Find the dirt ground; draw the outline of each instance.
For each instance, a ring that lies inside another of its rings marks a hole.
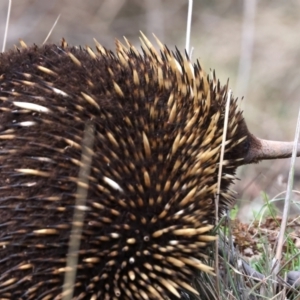
[[[198,58],[206,70],[215,69],[220,80],[224,83],[230,78],[230,85],[236,97],[244,97],[241,103],[249,129],[256,135],[262,138],[278,140],[293,140],[297,116],[300,105],[300,0],[282,2],[278,0],[252,1],[224,0],[195,0],[194,5],[191,44],[194,48],[193,60]],[[106,47],[113,48],[115,38],[121,39],[125,36],[138,46],[139,29],[149,36],[154,33],[172,49],[176,46],[183,51],[185,44],[187,1],[177,0],[19,0],[13,1],[9,26],[7,48],[11,48],[18,43],[18,39],[22,38],[27,44],[42,44],[59,14],[60,18],[49,39],[48,43],[59,43],[63,36],[70,44],[79,45],[93,44],[93,36]],[[237,172],[241,179],[233,188],[238,191],[237,197],[241,206],[240,214],[243,218],[249,216],[249,203],[252,209],[259,210],[259,206],[263,203],[262,191],[266,192],[271,199],[285,190],[290,160],[281,161],[271,161],[244,167]],[[2,0],[0,4],[0,37],[4,37],[4,31],[8,1]],[[300,202],[300,158],[296,163],[294,188],[298,191],[293,196],[293,200]],[[299,209],[294,206],[292,213],[299,213]],[[283,201],[278,201],[279,207]]]

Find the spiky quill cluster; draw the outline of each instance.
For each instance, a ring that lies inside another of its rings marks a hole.
[[[191,284],[191,279],[199,270],[212,273],[212,269],[204,264],[203,248],[216,238],[210,234],[215,216],[214,200],[217,192],[217,183],[227,90],[227,86],[222,87],[215,77],[208,79],[198,62],[194,65],[178,51],[172,52],[158,41],[161,53],[160,55],[144,36],[141,54],[126,40],[126,46],[117,40],[115,54],[96,43],[96,54],[89,48],[69,48],[64,40],[61,46],[28,47],[22,41],[22,48],[2,54],[0,58],[0,238],[0,299],[62,299],[65,272],[76,269],[75,285],[65,291],[77,299],[179,299],[183,289],[198,294]],[[231,101],[220,196],[220,210],[227,208],[233,201],[233,196],[228,187],[233,180],[236,167],[241,163],[248,149],[247,129],[236,101]],[[77,266],[66,266],[71,227],[82,226]],[[83,148],[91,158],[90,172],[86,176],[89,182],[82,182],[80,175]],[[93,141],[91,147],[82,142],[87,124],[91,124]],[[83,206],[75,206],[79,188],[84,189],[87,195]],[[78,225],[72,216],[77,209],[84,213],[83,221]]]

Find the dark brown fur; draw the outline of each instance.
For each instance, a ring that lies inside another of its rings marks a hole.
[[[180,282],[190,283],[191,278],[197,274],[197,268],[185,262],[184,266],[176,265],[168,257],[178,259],[193,257],[202,260],[202,248],[207,242],[199,235],[175,235],[175,229],[200,228],[214,223],[215,211],[214,206],[220,150],[209,159],[201,159],[201,153],[208,153],[221,145],[227,87],[223,87],[214,79],[208,82],[198,63],[194,68],[195,76],[198,80],[197,88],[203,95],[196,104],[190,94],[184,94],[182,86],[188,87],[192,84],[186,75],[186,67],[179,53],[174,54],[183,69],[182,83],[178,84],[178,73],[170,67],[167,56],[172,54],[165,48],[161,64],[154,54],[137,55],[132,48],[119,50],[118,55],[99,49],[99,56],[94,60],[85,50],[52,45],[11,51],[0,56],[0,243],[0,299],[42,299],[47,296],[51,299],[58,299],[62,289],[64,272],[57,271],[65,267],[75,202],[82,150],[82,140],[86,123],[91,122],[95,128],[95,138],[85,214],[74,295],[78,299],[89,299],[94,295],[95,299],[115,298],[121,293],[121,299],[143,299],[142,293],[146,293],[150,299],[159,299],[153,290],[162,297],[174,298],[175,294],[163,280],[177,284],[176,291],[184,289]],[[236,168],[248,152],[248,130],[235,100],[231,103],[225,160],[223,174],[234,175]],[[227,176],[222,179],[220,206],[222,212],[235,200],[228,188],[234,177]],[[49,109],[52,113],[42,113],[21,107],[14,101],[38,104]],[[210,142],[205,141],[205,133],[213,116],[220,115]],[[173,92],[177,108],[175,120],[169,122],[171,107],[167,101]],[[170,84],[162,87],[159,83],[155,64],[162,66],[164,81]],[[173,155],[171,150],[178,135],[186,138]],[[190,202],[183,205],[179,204],[194,187],[198,187]],[[152,155],[147,155],[143,141],[143,131],[147,135]],[[200,111],[192,127],[186,130],[186,124],[194,115],[198,106]],[[128,55],[128,67],[121,64],[118,56],[122,51]],[[116,182],[123,191],[118,191],[105,181],[104,176]],[[84,99],[82,92],[93,98],[98,105],[93,105]],[[55,72],[51,76],[37,67],[42,66]],[[54,229],[52,234],[37,233],[41,229]],[[165,232],[159,237],[154,237],[153,233],[165,228]],[[70,51],[82,64],[76,64],[69,56]],[[134,81],[133,70],[138,71],[139,85]],[[211,105],[205,108],[206,96],[210,93]],[[152,181],[149,187],[145,181],[145,171]],[[59,95],[53,88],[63,91],[69,96]],[[24,126],[26,121],[35,122],[33,126]],[[135,238],[135,243],[127,244],[128,238]],[[23,169],[38,171],[36,175],[27,172]],[[115,87],[114,81],[122,91],[123,97]],[[115,139],[116,143],[108,138],[108,131]],[[173,240],[178,240],[178,245],[169,244]],[[112,238],[113,233],[119,234],[120,238]],[[102,209],[95,207],[95,203],[103,205]],[[86,258],[97,258],[92,263]],[[180,166],[174,170],[176,161]],[[163,211],[167,216],[159,217]],[[165,187],[169,180],[170,188]]]

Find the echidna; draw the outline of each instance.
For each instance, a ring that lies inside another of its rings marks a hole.
[[[61,45],[34,46],[28,48],[22,41],[22,48],[2,54],[0,58],[0,197],[1,201],[0,220],[0,299],[61,299],[63,295],[73,294],[74,299],[169,299],[180,298],[180,293],[185,290],[198,294],[190,283],[199,270],[212,273],[213,269],[204,264],[203,248],[216,237],[210,233],[215,217],[214,201],[216,194],[225,108],[228,86],[222,86],[216,79],[207,77],[198,62],[194,65],[178,51],[172,52],[158,41],[161,51],[160,55],[144,36],[141,54],[126,40],[127,46],[116,41],[116,53],[107,50],[96,42],[97,54],[90,49],[68,47],[64,40]],[[220,212],[230,206],[235,201],[229,186],[235,178],[235,170],[240,165],[265,159],[290,156],[292,147],[288,142],[283,148],[278,144],[258,139],[249,133],[236,99],[231,99],[220,194]],[[72,227],[81,229],[76,265],[66,266]],[[63,289],[65,275],[76,269],[75,285]],[[74,204],[81,188],[86,194],[84,205]],[[84,214],[82,222],[72,218],[75,211]],[[91,162],[89,167],[84,163],[88,158]],[[84,138],[88,132],[89,139]]]

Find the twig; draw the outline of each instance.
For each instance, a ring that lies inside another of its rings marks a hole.
[[[8,29],[10,17],[11,11],[12,0],[9,0],[8,3],[8,8],[6,22],[4,36],[2,50],[3,53],[5,50],[7,38]]]
[[[239,62],[239,66],[237,79],[236,86],[236,93],[246,96],[250,74],[251,66],[252,62],[252,58],[254,39],[255,28],[255,24],[256,4],[257,6],[256,0],[248,1],[250,0],[244,0],[243,24],[242,33],[241,52]]]
[[[277,274],[279,270],[279,263],[281,259],[282,253],[282,249],[284,242],[286,227],[288,220],[289,212],[290,208],[291,196],[293,187],[294,175],[294,168],[296,160],[298,140],[300,135],[300,108],[299,110],[297,124],[295,134],[293,150],[291,159],[291,163],[289,173],[288,181],[283,213],[281,225],[279,233],[278,242],[276,250],[275,260],[272,265],[276,267],[273,268],[273,274],[277,275]]]
[[[92,123],[87,123],[85,128],[82,146],[81,168],[80,169],[78,179],[78,184],[76,196],[72,228],[70,236],[65,275],[64,280],[63,290],[62,297],[63,300],[71,300],[73,297],[73,289],[75,281],[77,269],[78,257],[78,253],[80,246],[81,236],[83,228],[84,217],[85,213],[85,204],[88,191],[88,184],[93,155],[94,135],[94,127]]]
[[[217,193],[215,199],[215,219],[216,225],[218,225],[219,219],[219,201],[221,185],[222,171],[222,170],[225,148],[226,137],[228,124],[231,95],[231,90],[229,90],[227,96],[227,101],[226,103],[225,114],[223,132],[221,148],[220,160],[219,167],[218,178],[217,189]],[[215,260],[215,271],[217,276],[216,283],[216,288],[219,293],[220,290],[218,269],[219,267],[218,253],[216,251]],[[217,250],[219,248],[218,239],[216,239],[215,245]],[[227,85],[228,87],[228,82]]]
[[[61,15],[59,14],[52,27],[51,28],[44,41],[42,44],[43,46],[45,44],[53,31]]]
[[[191,29],[192,16],[193,6],[193,0],[189,0],[188,7],[187,23],[186,38],[186,47],[185,45],[186,51],[190,57],[189,58],[191,59],[190,47],[190,43]]]

